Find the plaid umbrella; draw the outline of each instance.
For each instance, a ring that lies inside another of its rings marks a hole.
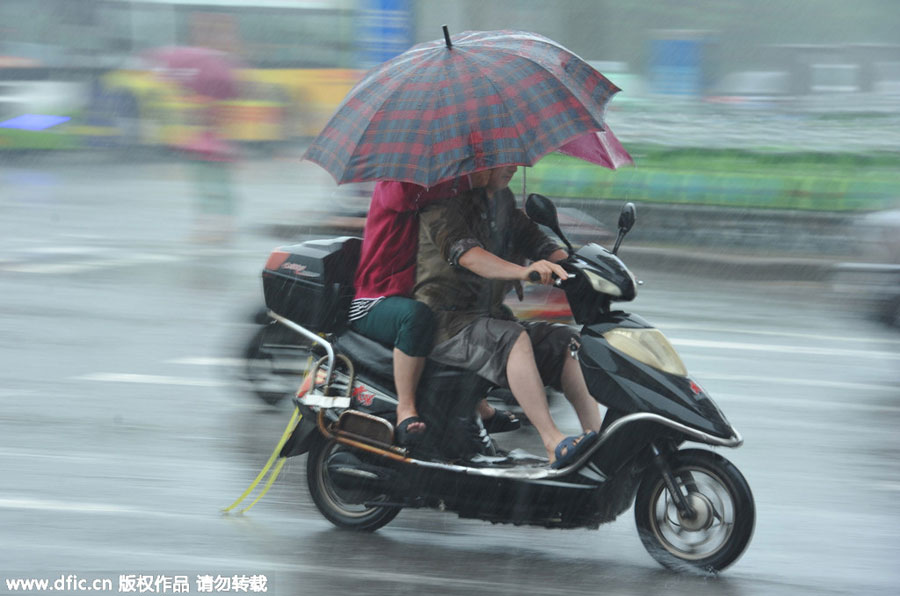
[[[517,31],[464,32],[451,38],[445,29],[445,39],[420,44],[369,72],[349,93],[326,126],[302,156],[329,171],[339,184],[382,179],[410,182],[428,187],[457,176],[503,165],[534,165],[540,158],[585,134],[604,130],[603,119],[606,103],[619,89],[579,57],[552,40],[533,33]]]

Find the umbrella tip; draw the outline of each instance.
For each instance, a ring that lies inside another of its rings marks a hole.
[[[452,43],[450,37],[449,31],[447,25],[443,25],[442,27],[446,45],[448,49],[452,49]]]

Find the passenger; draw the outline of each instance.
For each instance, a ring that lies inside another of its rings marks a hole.
[[[425,358],[431,350],[435,328],[433,314],[425,304],[411,298],[415,275],[419,209],[438,199],[454,196],[461,192],[487,183],[488,174],[484,172],[443,183],[429,189],[405,182],[381,181],[376,184],[366,221],[359,265],[355,277],[355,296],[349,315],[351,330],[393,347],[393,371],[398,400],[395,440],[398,445],[412,447],[421,442],[427,426],[419,417],[416,407],[416,390],[424,368]],[[494,409],[483,399],[478,406],[478,411],[485,421],[486,427],[497,432],[518,428],[520,422],[511,413]]]
[[[571,464],[597,439],[602,420],[598,404],[589,393],[576,354],[579,336],[567,326],[542,322],[518,322],[502,301],[513,283],[527,280],[532,272],[538,273],[542,284],[552,283],[554,275],[566,280],[567,274],[557,262],[567,258],[567,252],[552,241],[516,206],[513,194],[507,187],[516,170],[516,165],[491,169],[487,186],[468,191],[425,208],[420,215],[417,279],[414,296],[431,307],[437,319],[436,344],[429,357],[439,362],[471,370],[498,385],[508,387],[538,432],[554,468]],[[575,410],[584,433],[568,437],[560,431],[550,415],[545,389],[546,384],[562,389]],[[521,265],[527,257],[534,260],[529,266]]]

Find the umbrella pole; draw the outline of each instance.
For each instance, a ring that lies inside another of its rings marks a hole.
[[[522,170],[522,178],[523,182],[522,189],[522,193],[523,207],[526,200],[526,183],[527,167],[523,165]]]

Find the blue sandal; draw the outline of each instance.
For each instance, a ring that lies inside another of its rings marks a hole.
[[[551,465],[552,468],[557,469],[565,467],[573,463],[598,439],[599,435],[595,431],[590,431],[581,435],[568,437],[561,441],[554,450],[555,460]]]

